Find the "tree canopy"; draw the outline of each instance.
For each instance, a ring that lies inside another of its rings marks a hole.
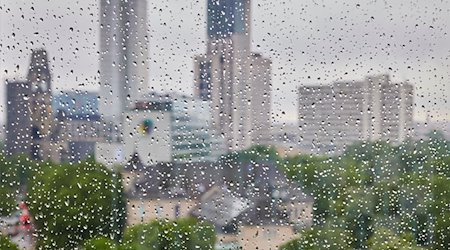
[[[50,163],[45,163],[39,166],[29,184],[27,202],[34,218],[38,237],[38,246],[44,249],[62,248],[67,249],[75,248],[88,239],[98,236],[106,236],[117,240],[121,238],[122,233],[125,223],[126,210],[120,175],[110,171],[103,166],[92,161],[86,161],[78,164],[69,164],[57,165]]]
[[[450,211],[448,207],[450,203],[450,193],[447,189],[450,185],[450,142],[437,135],[426,140],[417,142],[407,142],[398,146],[392,146],[384,142],[362,143],[351,145],[343,155],[332,157],[301,155],[285,159],[280,166],[290,179],[299,183],[314,196],[314,227],[310,230],[306,230],[299,239],[292,241],[281,249],[322,249],[315,244],[326,238],[326,242],[334,242],[340,246],[332,249],[362,248],[387,249],[418,249],[422,247],[430,247],[434,249],[450,249]],[[322,232],[330,229],[341,229],[345,238],[349,235],[349,240],[336,242],[336,237]],[[387,240],[386,245],[380,242]],[[413,237],[403,237],[410,234]],[[304,243],[309,242],[309,248]]]
[[[173,221],[166,221],[156,220],[146,224],[139,224],[129,228],[125,232],[124,238],[120,244],[113,245],[111,240],[103,237],[87,241],[84,246],[88,250],[118,249],[119,250],[167,250],[214,249],[215,241],[215,234],[214,227],[208,223],[194,218],[183,218]]]

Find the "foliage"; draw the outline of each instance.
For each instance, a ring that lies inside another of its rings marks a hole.
[[[103,237],[87,241],[84,245],[87,250],[119,249],[120,250],[171,250],[210,249],[214,249],[215,239],[215,234],[214,227],[207,222],[199,221],[194,218],[182,218],[175,221],[167,221],[155,220],[147,224],[139,224],[127,229],[121,244],[116,244],[109,239]]]
[[[243,151],[234,152],[221,157],[221,161],[225,164],[235,164],[236,162],[243,163],[265,163],[263,162],[279,163],[281,159],[278,154],[274,147],[269,147],[257,145]]]
[[[0,235],[0,250],[19,250],[18,246],[12,242],[11,241],[8,237],[1,234]]]
[[[3,185],[0,185],[0,197],[2,197],[0,200],[0,216],[7,216],[11,214],[15,209],[16,211],[17,205],[15,199],[15,194],[13,190]]]
[[[33,164],[24,156],[6,157],[0,154],[0,197],[3,197],[0,201],[0,216],[8,216],[17,209],[17,201],[25,184],[30,175]]]
[[[337,228],[332,228],[328,226],[325,227],[315,228],[307,230],[301,233],[301,237],[292,241],[288,242],[280,247],[280,250],[317,250],[334,249],[339,250],[350,249],[350,237],[347,232],[341,229]]]
[[[386,228],[379,228],[369,240],[369,245],[370,249],[377,250],[383,250],[387,249],[392,250],[414,250],[425,249],[412,244],[413,240],[413,236],[407,235],[403,235],[399,236],[390,230]]]
[[[87,250],[115,250],[117,249],[117,245],[115,241],[109,238],[103,237],[96,237],[98,238],[91,239],[85,242],[84,245],[84,249]]]
[[[214,227],[208,223],[203,221],[199,221],[194,218],[182,218],[172,222],[154,221],[150,224],[138,225],[127,230],[125,234],[123,246],[119,248],[125,250],[162,249],[166,250],[191,249],[213,249],[215,242],[215,234]]]
[[[120,176],[110,171],[103,166],[92,161],[87,161],[77,164],[57,165],[50,163],[44,163],[37,167],[28,189],[28,196],[27,200],[31,213],[34,217],[38,236],[38,248],[43,249],[57,248],[74,249],[87,239],[103,236],[118,240],[121,236],[125,221],[126,208],[121,185]]]
[[[282,161],[280,166],[290,179],[299,183],[315,197],[313,230],[304,232],[299,240],[290,242],[292,247],[284,249],[321,249],[319,248],[307,248],[304,242],[318,242],[324,237],[330,242],[335,242],[333,238],[321,232],[324,226],[343,229],[349,237],[348,245],[339,245],[343,248],[349,247],[358,249],[370,247],[376,249],[411,249],[430,246],[434,249],[450,249],[450,193],[447,189],[450,185],[450,142],[435,134],[427,140],[407,143],[395,147],[383,142],[353,144],[343,155],[332,157],[325,157],[305,155],[290,157]],[[385,245],[378,241],[388,239]]]

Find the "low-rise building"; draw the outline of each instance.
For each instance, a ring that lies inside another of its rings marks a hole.
[[[147,223],[155,219],[167,219],[171,220],[181,217],[192,216],[212,223],[216,229],[217,237],[216,249],[229,249],[234,247],[245,249],[277,249],[280,245],[296,237],[297,230],[312,226],[312,216],[313,198],[303,192],[301,188],[290,183],[282,173],[277,170],[275,165],[265,164],[254,164],[250,168],[247,164],[237,165],[225,169],[222,162],[174,163],[160,163],[153,165],[146,165],[140,158],[139,153],[134,153],[123,169],[122,173],[123,183],[127,199],[128,219],[128,224]]]

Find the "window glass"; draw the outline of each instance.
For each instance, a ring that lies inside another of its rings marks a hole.
[[[443,1],[319,1],[232,0],[164,1],[130,0],[27,1],[1,0],[0,9],[0,249],[365,249],[450,249],[450,98],[449,43],[450,3]]]

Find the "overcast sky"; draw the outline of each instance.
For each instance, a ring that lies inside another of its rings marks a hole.
[[[450,19],[450,3],[446,1],[366,1],[272,0],[254,0],[252,5],[252,42],[253,50],[271,58],[273,62],[273,106],[274,120],[296,122],[297,87],[306,84],[327,84],[337,80],[359,80],[370,74],[390,73],[396,81],[408,80],[416,86],[416,120],[424,119],[426,111],[430,112],[435,120],[450,119],[450,69],[449,65],[450,47],[449,27]],[[46,48],[51,58],[54,91],[70,89],[98,90],[98,1],[92,0],[1,0],[0,5],[0,103],[0,122],[4,122],[5,96],[4,80],[10,78],[25,78],[31,49],[42,47]],[[184,0],[148,1],[148,19],[150,27],[150,87],[156,91],[176,91],[192,93],[192,57],[205,51],[204,40],[206,36],[205,14],[206,0],[188,1]]]

